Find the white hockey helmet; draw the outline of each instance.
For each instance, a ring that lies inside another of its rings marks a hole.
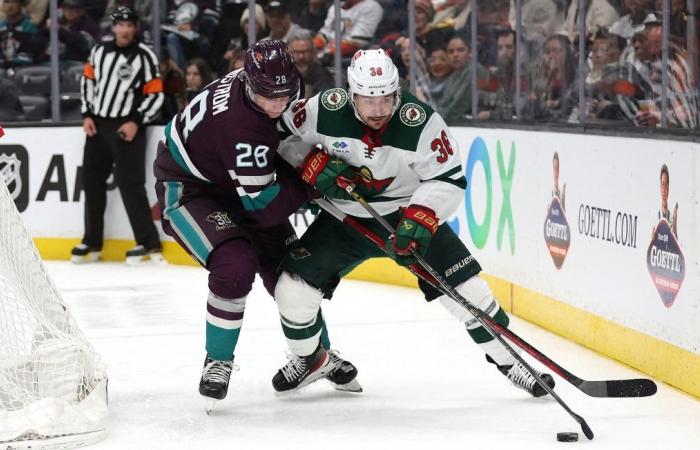
[[[360,50],[355,53],[347,70],[347,76],[349,87],[349,95],[351,104],[358,119],[363,120],[358,116],[354,98],[354,94],[371,97],[395,94],[392,116],[400,105],[400,90],[398,70],[387,53],[381,49],[374,50]]]

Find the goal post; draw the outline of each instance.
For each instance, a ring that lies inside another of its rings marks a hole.
[[[96,442],[106,436],[107,406],[107,379],[105,367],[100,357],[85,337],[50,278],[8,191],[4,176],[0,176],[0,448],[46,448],[57,449],[78,447]]]

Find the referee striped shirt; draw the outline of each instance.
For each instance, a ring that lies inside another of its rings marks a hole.
[[[81,80],[81,96],[82,104],[81,111],[84,117],[93,117],[111,119],[128,118],[140,125],[151,122],[160,110],[164,100],[163,87],[156,55],[143,43],[138,42],[126,47],[119,47],[112,41],[95,45],[92,49]]]

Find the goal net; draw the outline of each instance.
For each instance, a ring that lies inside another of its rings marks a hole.
[[[105,368],[99,356],[84,336],[48,275],[6,186],[4,177],[0,176],[0,448],[72,448],[95,442],[106,435],[107,401],[107,380]]]

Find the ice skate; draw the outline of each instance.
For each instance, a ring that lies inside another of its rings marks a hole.
[[[332,349],[328,351],[331,362],[336,368],[332,370],[325,377],[336,390],[348,392],[359,393],[363,391],[362,387],[357,380],[358,371],[356,367],[350,362],[341,358],[338,351]]]
[[[160,263],[164,263],[164,261],[161,248],[147,249],[142,245],[138,245],[126,252],[126,264],[131,265],[138,265],[147,262]]]
[[[71,252],[71,262],[77,264],[81,264],[100,261],[101,256],[101,250],[92,249],[85,244],[81,243],[73,248]]]
[[[230,378],[232,370],[237,370],[237,366],[231,361],[216,360],[211,358],[207,355],[205,359],[203,370],[199,385],[199,393],[203,396],[207,398],[206,411],[207,415],[210,415],[216,403],[226,397]]]
[[[319,346],[315,352],[310,355],[302,357],[294,355],[289,355],[289,362],[276,373],[272,380],[273,388],[279,393],[284,393],[299,389],[323,377],[336,368],[333,364],[329,354],[323,347]]]
[[[506,365],[498,366],[495,362],[488,354],[486,356],[487,361],[497,366],[498,370],[504,375],[518,388],[526,391],[535,397],[539,397],[549,394],[526,369],[518,362],[512,365]],[[555,388],[555,383],[553,377],[549,374],[534,370],[550,388]]]

